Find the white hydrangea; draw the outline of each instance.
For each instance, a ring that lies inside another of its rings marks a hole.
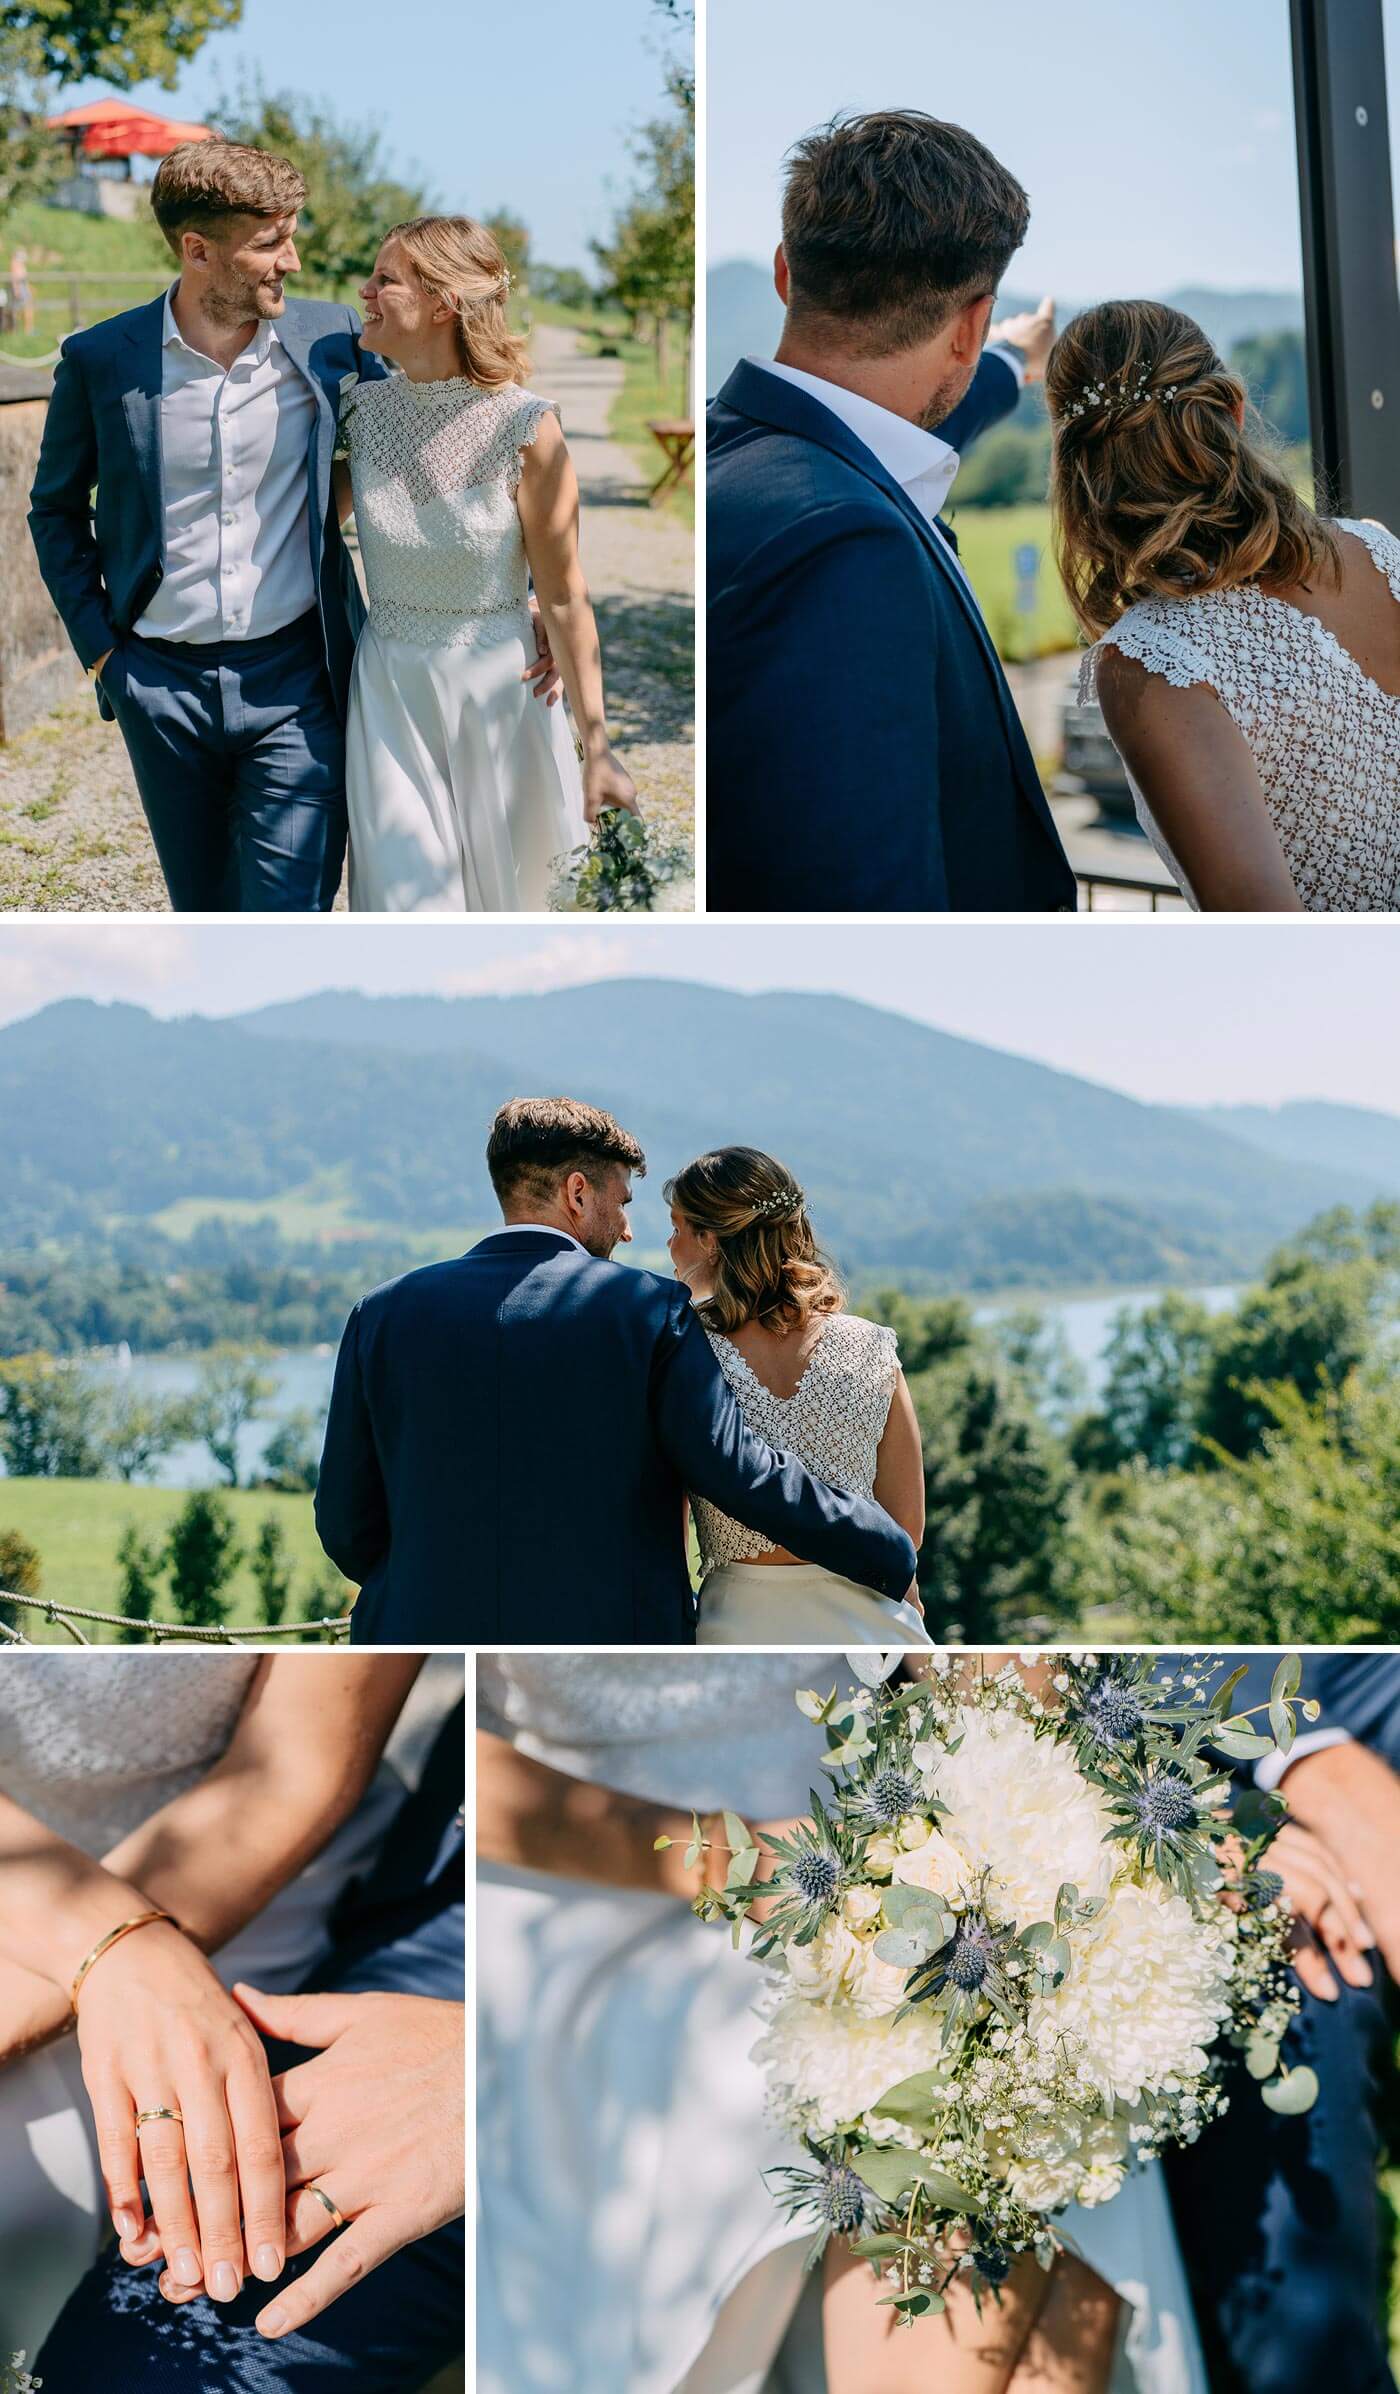
[[[861,2019],[849,2005],[831,2008],[796,1995],[779,2000],[752,2057],[767,2077],[770,2106],[775,2117],[793,2132],[829,2136],[844,2123],[856,2121],[900,2080],[933,2067],[942,2059],[941,2023],[932,2012],[918,2012],[901,2022]]]
[[[964,1893],[970,1873],[970,1865],[966,1855],[936,1827],[922,1843],[898,1854],[892,1864],[892,1877],[895,1882],[924,1889],[949,1899],[959,1898]]]
[[[1043,2046],[1065,2035],[1075,2042],[1081,2067],[1111,2100],[1132,2105],[1149,2089],[1197,2077],[1207,2068],[1208,2051],[1228,2017],[1234,1917],[1223,1908],[1200,1920],[1185,1900],[1154,1879],[1143,1886],[1125,1877],[1114,1888],[1104,1911],[1089,1929],[1075,1933],[1073,1968],[1057,1991],[1032,2002],[1029,2025]]]
[[[1106,1895],[1114,1867],[1114,1850],[1102,1841],[1112,1822],[1102,1795],[1084,1780],[1072,1751],[1054,1738],[1038,1737],[1014,1711],[987,1712],[963,1705],[957,1718],[962,1740],[956,1752],[942,1756],[934,1776],[934,1790],[953,1816],[939,1824],[942,1832],[977,1869],[989,1867],[1008,1916],[1021,1928],[1052,1916],[1058,1887],[1069,1881],[1086,1897]]]
[[[791,1945],[785,1957],[794,1987],[806,2002],[827,2006],[847,2002],[860,2018],[879,2018],[897,2009],[903,2000],[908,1972],[881,1960],[873,1951],[874,1931],[861,1938],[843,1920],[828,1920],[807,1946]]]

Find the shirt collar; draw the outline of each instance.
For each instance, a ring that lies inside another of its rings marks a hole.
[[[854,432],[931,523],[945,503],[960,465],[959,454],[933,433],[855,392],[776,360],[754,359],[746,361],[791,383],[809,393]]]
[[[163,313],[162,344],[166,348],[174,346],[216,371],[221,371],[218,362],[186,341],[177,324],[173,308],[173,295],[179,279],[166,290]],[[258,363],[266,361],[277,328],[271,319],[261,319],[253,340],[240,354],[240,358],[248,357]]]
[[[477,1244],[483,1244],[500,1237],[533,1234],[564,1240],[582,1254],[588,1252],[573,1235],[556,1226],[534,1223],[510,1222],[503,1225],[500,1230],[489,1233]]]

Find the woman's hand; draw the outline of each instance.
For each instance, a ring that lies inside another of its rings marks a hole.
[[[638,816],[641,812],[633,779],[610,748],[602,748],[594,755],[586,758],[583,767],[584,816],[591,829],[607,809],[616,807]]]
[[[1361,1988],[1371,1985],[1373,1973],[1366,1957],[1376,1941],[1352,1890],[1327,1846],[1313,1833],[1292,1820],[1285,1824],[1268,1850],[1262,1867],[1274,1870],[1284,1881],[1284,1894],[1295,1916],[1293,1965],[1302,1984],[1323,2001],[1335,2002],[1339,1992],[1328,1961],[1348,1985]]]
[[[84,2080],[92,2106],[107,2198],[126,2258],[151,2257],[139,2185],[146,2179],[158,2245],[178,2282],[204,2286],[218,2302],[233,2300],[249,2268],[259,2280],[276,2280],[285,2263],[285,2185],[277,2110],[261,2040],[199,1950],[174,1927],[157,1923],[122,1941],[95,1964],[78,1997],[78,2030]],[[181,2118],[150,2120],[137,2133],[137,2113],[170,2110]]]

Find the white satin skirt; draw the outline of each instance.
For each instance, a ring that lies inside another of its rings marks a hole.
[[[719,1566],[704,1579],[700,1590],[697,1644],[709,1645],[851,1649],[868,1645],[888,1651],[930,1647],[934,1643],[916,1609],[907,1601],[886,1599],[852,1581],[810,1564],[773,1565],[738,1562]]]
[[[0,2354],[26,2351],[31,2362],[66,2300],[90,2267],[110,2231],[76,2036],[69,2036],[0,2072]],[[317,1858],[210,1961],[225,1987],[241,1980],[273,1993],[295,1991],[322,1953],[331,1909],[349,1881],[370,1864],[404,1791],[396,1773],[385,1764],[356,1811]]]
[[[470,645],[430,647],[386,637],[367,622],[355,652],[346,736],[351,911],[545,911],[560,860],[586,840],[580,769],[563,703],[548,707],[520,677],[536,651],[528,612],[523,610]]]

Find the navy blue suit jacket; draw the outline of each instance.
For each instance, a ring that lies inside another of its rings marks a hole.
[[[812,395],[750,363],[738,365],[709,411],[707,437],[708,679],[707,904],[735,911],[1072,910],[1077,894],[999,660],[951,547],[858,437]],[[1014,405],[1015,379],[1004,361],[990,357],[941,434],[957,447]]]
[[[69,337],[56,368],[28,519],[41,574],[82,664],[89,669],[129,631],[148,606],[162,579],[164,506],[160,432],[165,294]],[[307,455],[312,551],[328,671],[341,718],[346,712],[351,662],[365,611],[332,501],[332,464],[342,384],[382,377],[383,362],[359,349],[359,317],[344,304],[290,299],[276,325],[277,335],[316,395]],[[98,684],[99,711],[109,720],[113,710]]]
[[[871,1501],[831,1489],[754,1437],[745,1424],[682,1285],[586,1255],[560,1235],[505,1231],[456,1260],[417,1270],[363,1298],[349,1319],[338,1358],[316,1503],[317,1526],[329,1555],[362,1588],[351,1620],[355,1644],[683,1644],[693,1640],[695,1612],[683,1536],[683,1494],[693,1490],[801,1557],[894,1598],[905,1594],[916,1560],[911,1540]]]

